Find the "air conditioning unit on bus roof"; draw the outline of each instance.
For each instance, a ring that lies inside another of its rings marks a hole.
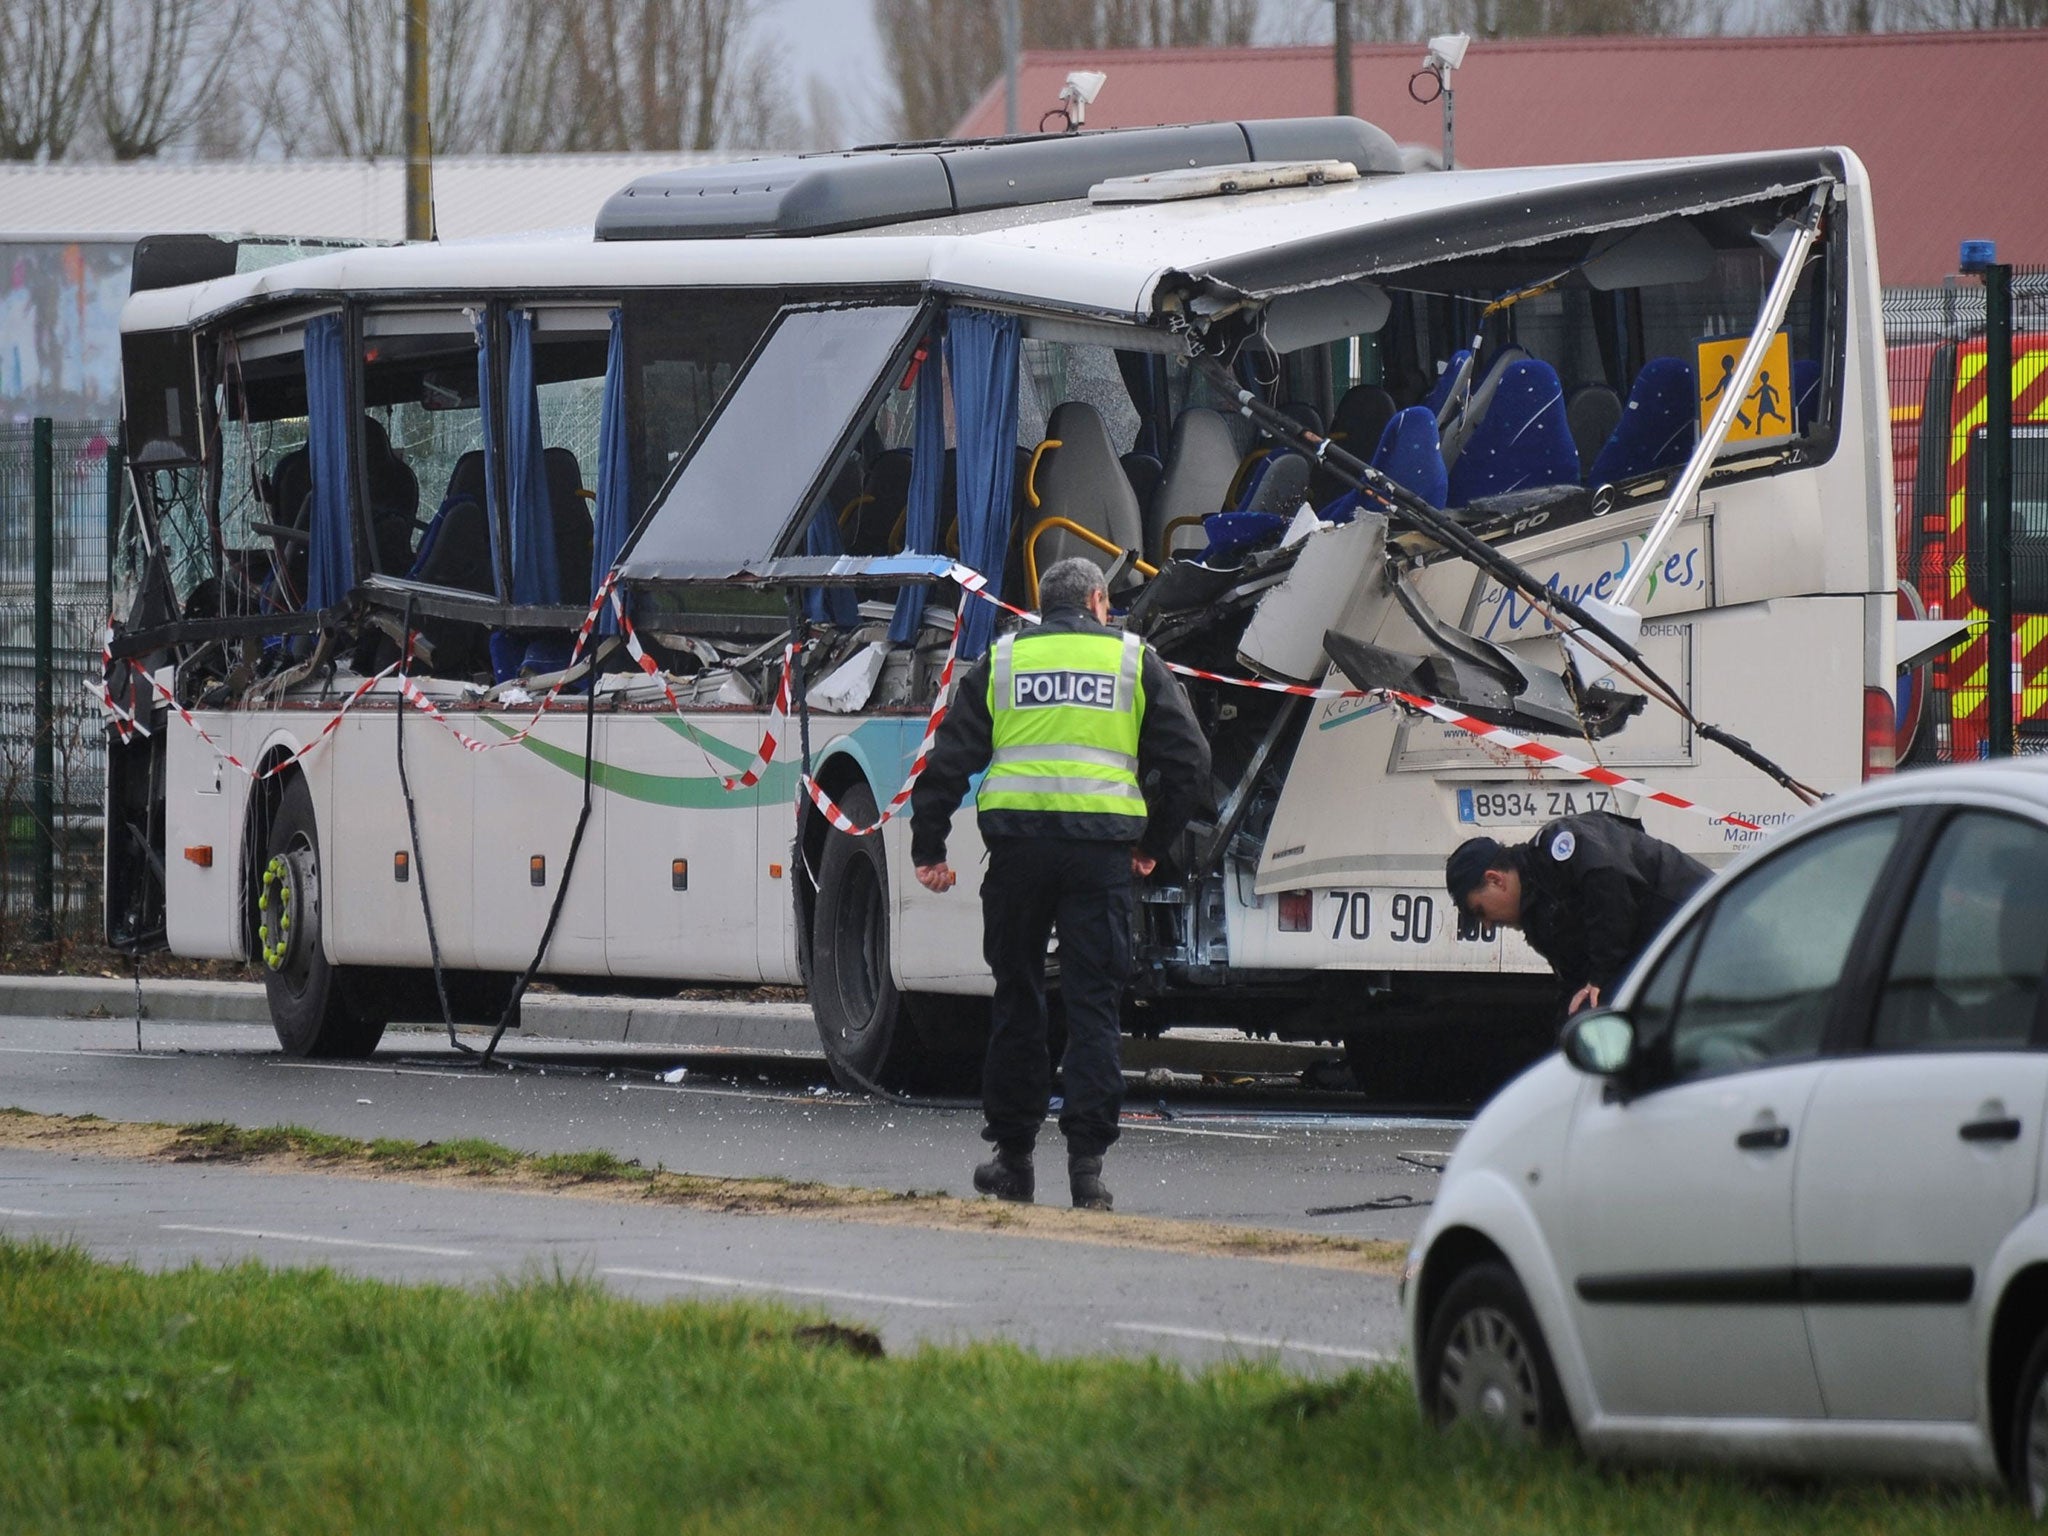
[[[596,221],[598,240],[696,239],[823,234],[957,214],[1087,198],[1097,185],[1191,169],[1338,162],[1364,175],[1400,174],[1403,156],[1385,131],[1356,118],[1303,118],[892,146],[683,169],[640,178],[607,200]]]

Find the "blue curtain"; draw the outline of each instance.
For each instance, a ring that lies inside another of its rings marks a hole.
[[[906,532],[903,553],[938,554],[939,518],[945,450],[944,375],[937,347],[931,347],[918,373],[914,405],[913,466],[907,497]],[[921,584],[902,587],[888,637],[895,644],[907,643],[915,639],[929,588]]]
[[[984,575],[995,589],[1002,585],[1009,542],[1017,440],[1017,374],[1021,324],[1016,316],[971,309],[952,310],[944,344],[955,406],[959,538],[962,562]],[[997,611],[991,604],[963,596],[964,610],[959,653],[969,660],[980,657],[990,643]]]
[[[349,470],[348,435],[351,427],[342,316],[325,314],[310,321],[306,327],[304,360],[308,406],[308,466],[312,481],[312,503],[309,516],[308,609],[324,609],[341,601],[355,585],[350,515],[352,478]]]
[[[597,492],[594,514],[591,590],[594,595],[616,561],[630,530],[629,492],[629,447],[624,392],[625,368],[621,310],[614,309],[609,312],[610,331],[600,427]],[[613,634],[619,626],[609,603],[598,616],[597,634]]]
[[[500,510],[504,504],[499,487],[498,452],[492,357],[489,331],[483,310],[469,311],[477,343],[478,396],[484,467],[486,521],[489,532],[496,589],[501,596],[506,590],[506,562],[502,545]]]
[[[508,508],[511,537],[511,594],[514,604],[554,604],[560,602],[560,585],[535,380],[533,349],[534,317],[530,311],[511,311],[507,387],[507,429],[506,462],[510,493]]]
[[[828,622],[839,627],[854,627],[859,621],[857,594],[849,586],[805,589],[803,599],[806,615],[813,622]],[[837,511],[828,496],[821,499],[807,532],[805,554],[813,556],[837,556],[845,553],[837,521]]]

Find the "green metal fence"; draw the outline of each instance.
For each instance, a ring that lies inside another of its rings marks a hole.
[[[122,468],[117,428],[111,424],[38,422],[0,426],[0,840],[0,944],[78,931],[89,924],[96,894],[103,765],[100,710],[84,686],[100,676],[100,635],[107,617],[109,531],[121,508]]]

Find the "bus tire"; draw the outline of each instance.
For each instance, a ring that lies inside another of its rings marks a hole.
[[[285,1054],[299,1057],[362,1058],[372,1054],[387,1023],[370,999],[353,997],[350,973],[327,960],[322,937],[320,848],[311,795],[303,778],[294,774],[286,785],[271,827],[255,898],[259,957],[273,1025]]]
[[[833,829],[828,833],[821,861],[811,957],[810,995],[823,1049],[835,1080],[853,1091],[898,1090],[912,1087],[921,1054],[921,1040],[892,976],[886,855],[879,835],[855,836]],[[855,782],[838,795],[839,807],[857,824],[872,824],[878,812],[868,786]]]

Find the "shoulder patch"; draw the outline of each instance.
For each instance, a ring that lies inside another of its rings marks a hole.
[[[1559,862],[1566,862],[1571,858],[1575,850],[1575,837],[1571,830],[1565,829],[1558,832],[1551,842],[1549,851],[1552,858]]]

